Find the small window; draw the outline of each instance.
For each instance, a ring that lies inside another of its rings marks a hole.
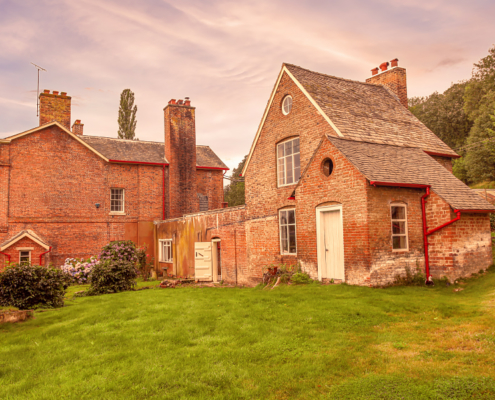
[[[170,240],[160,240],[160,261],[169,263],[173,262],[172,247],[172,240],[168,239]]]
[[[296,138],[277,144],[277,161],[278,185],[281,186],[297,183],[300,178],[300,157],[299,138]]]
[[[288,95],[284,97],[282,104],[282,111],[284,115],[288,115],[291,111],[293,102],[292,97],[289,95]]]
[[[31,260],[31,252],[29,251],[20,251],[19,254],[19,264],[30,264]]]
[[[113,213],[123,213],[124,211],[124,189],[120,189],[112,188],[111,191],[111,206],[110,211]]]
[[[328,177],[332,174],[334,166],[333,163],[334,162],[330,159],[328,158],[324,160],[322,164],[322,171],[325,176]]]
[[[407,222],[407,209],[405,205],[396,205],[391,205],[391,212],[392,234],[392,244],[393,250],[408,250]]]
[[[279,214],[280,236],[280,240],[281,254],[297,254],[296,237],[296,228],[295,213],[295,209],[289,209],[287,210],[280,210]]]

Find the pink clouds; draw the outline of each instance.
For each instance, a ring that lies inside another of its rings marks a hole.
[[[469,3],[439,0],[413,3],[404,0],[360,1],[258,1],[242,2],[220,1],[167,1],[151,0],[138,2],[82,0],[77,2],[40,1],[35,3],[0,2],[0,46],[2,50],[0,87],[3,111],[0,115],[0,138],[9,132],[26,130],[37,124],[36,115],[23,103],[36,102],[32,90],[36,84],[35,70],[28,62],[37,62],[49,71],[42,75],[41,89],[64,90],[74,97],[73,119],[80,118],[85,124],[85,134],[115,136],[117,131],[117,114],[120,91],[129,87],[135,92],[138,109],[137,135],[143,140],[163,140],[163,108],[170,98],[190,97],[197,110],[197,128],[198,144],[208,144],[233,168],[248,151],[282,62],[288,62],[321,72],[364,81],[374,66],[398,56],[400,65],[408,69],[409,95],[427,95],[435,90],[443,91],[453,82],[469,77],[473,63],[485,55],[493,40],[494,29],[490,17],[495,10],[491,1]]]

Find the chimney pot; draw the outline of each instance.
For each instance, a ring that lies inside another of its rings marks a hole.
[[[391,60],[391,67],[397,67],[398,65],[398,60],[399,62],[398,58],[394,58],[396,59]]]
[[[372,76],[377,75],[379,71],[379,68],[377,67],[371,70],[372,74]]]
[[[185,106],[190,106],[191,102],[187,97],[184,103]]]
[[[175,105],[176,104],[176,100],[175,99],[171,99],[168,104]]]
[[[382,62],[384,63],[380,64],[380,68],[382,72],[387,70],[389,65],[389,62]]]
[[[54,96],[55,95],[58,95],[59,93],[59,91],[53,91]]]
[[[68,94],[65,92],[61,92],[61,96],[65,96]]]
[[[72,133],[79,135],[83,135],[83,130],[84,124],[81,124],[81,120],[80,119],[76,119],[72,127]]]
[[[45,94],[49,94],[50,92],[50,90],[45,89],[44,92]]]
[[[182,105],[183,104],[183,100],[178,100],[177,103],[178,105]]]

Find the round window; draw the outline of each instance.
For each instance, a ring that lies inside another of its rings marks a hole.
[[[322,171],[324,175],[328,177],[329,176],[332,174],[334,166],[333,163],[334,162],[330,159],[328,158],[324,160],[322,164]]]
[[[282,111],[284,115],[288,115],[290,112],[292,108],[292,102],[293,104],[292,97],[289,95],[288,95],[284,97],[282,104]]]

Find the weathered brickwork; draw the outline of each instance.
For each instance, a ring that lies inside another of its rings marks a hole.
[[[203,195],[208,197],[208,209],[211,210],[218,209],[222,207],[223,198],[223,171],[219,170],[215,170],[197,169],[196,174],[196,178],[197,192]]]
[[[392,91],[399,99],[401,103],[404,107],[408,108],[407,86],[406,77],[406,69],[401,67],[394,67],[392,68],[366,79],[366,82],[378,85],[382,85],[386,87]]]
[[[448,171],[453,172],[452,159],[448,157],[445,157],[432,155],[430,156],[434,159],[447,169]]]
[[[60,93],[54,90],[51,95],[49,90],[46,90],[40,94],[39,101],[39,123],[42,125],[54,121],[58,122],[67,129],[70,130],[71,126],[71,98],[64,92]]]

